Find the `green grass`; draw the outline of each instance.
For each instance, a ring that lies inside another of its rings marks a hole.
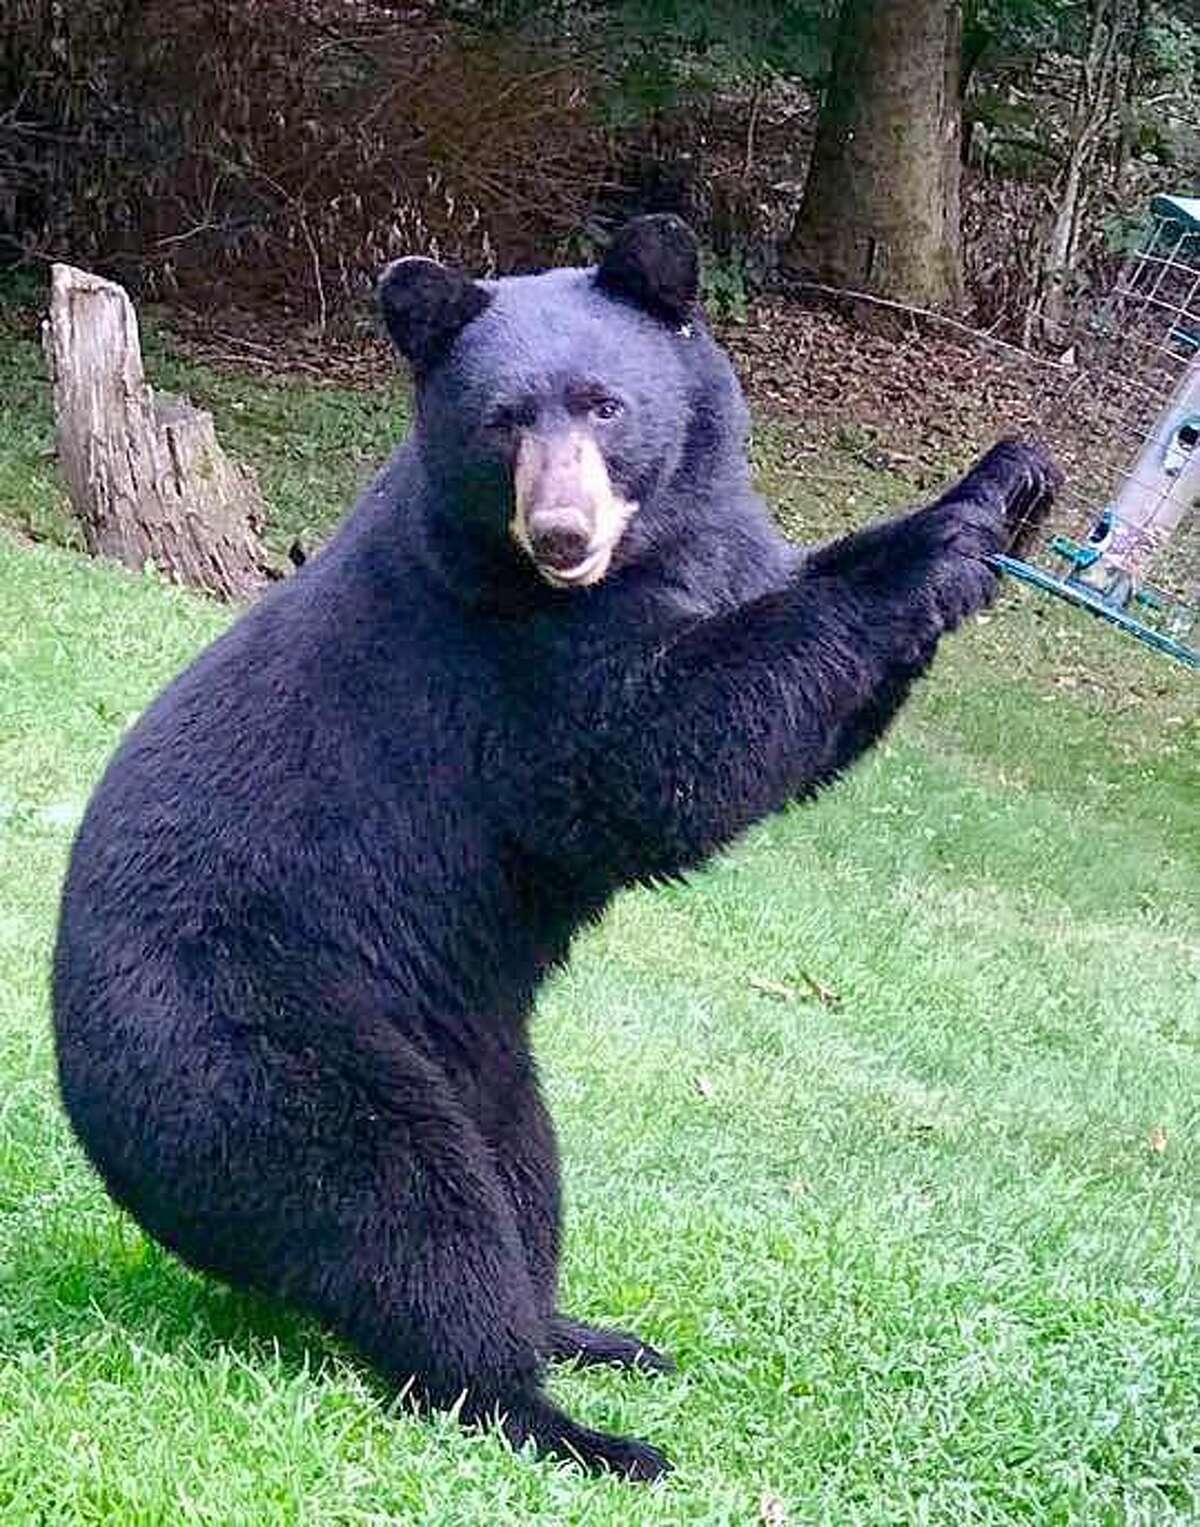
[[[178,1267],[109,1204],[72,1141],[53,1094],[46,979],[59,884],[74,822],[121,729],[228,614],[181,592],[0,535],[0,1522],[16,1524],[601,1524],[756,1523],[765,1494],[778,1498],[793,1523],[1180,1523],[1200,1521],[1200,779],[1194,678],[1086,618],[1019,591],[953,642],[886,746],[818,804],[770,821],[686,888],[624,896],[542,1000],[536,1035],[561,1136],[568,1195],[564,1304],[583,1316],[629,1323],[676,1354],[681,1372],[662,1382],[594,1372],[558,1374],[553,1387],[579,1417],[662,1442],[678,1466],[667,1486],[643,1491],[509,1455],[498,1441],[398,1415],[378,1386],[325,1335],[273,1306],[230,1294]],[[222,437],[257,461],[277,505],[276,538],[324,523],[314,506],[342,503],[393,435],[397,396],[250,382],[167,359],[217,411]],[[23,392],[0,389],[0,524],[53,526],[56,511],[30,349],[0,348]],[[856,506],[809,507],[780,422],[759,443],[801,521]],[[846,494],[872,492],[845,467]]]
[[[22,312],[19,319],[0,305],[0,525],[32,538],[81,547],[82,542],[73,523],[54,457],[53,425],[48,386],[42,355],[30,332],[33,322]]]

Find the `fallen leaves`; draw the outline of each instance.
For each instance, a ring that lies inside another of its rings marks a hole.
[[[779,410],[803,423],[804,440],[837,440],[851,419],[861,438],[860,456],[867,467],[913,480],[945,456],[948,446],[965,456],[996,437],[998,419],[1009,429],[1038,431],[1063,382],[1058,372],[1030,366],[1027,359],[980,339],[949,335],[930,324],[898,345],[894,337],[825,308],[792,302],[781,296],[757,298],[747,323],[722,329],[721,336],[755,405]]]

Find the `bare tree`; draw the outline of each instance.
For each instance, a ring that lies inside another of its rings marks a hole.
[[[1024,319],[1024,342],[1058,343],[1066,338],[1065,318],[1080,251],[1080,239],[1089,205],[1089,187],[1096,178],[1091,174],[1119,120],[1126,79],[1131,68],[1146,10],[1134,0],[1088,0],[1086,38],[1077,76],[1067,149],[1060,169],[1051,186],[1048,200],[1049,214],[1037,245],[1034,291]]]

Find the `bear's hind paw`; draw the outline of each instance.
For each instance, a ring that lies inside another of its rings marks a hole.
[[[595,1326],[560,1315],[556,1315],[551,1319],[547,1355],[552,1360],[575,1361],[583,1365],[603,1364],[632,1369],[651,1374],[667,1374],[676,1371],[673,1359],[631,1333],[613,1328]]]
[[[501,1417],[502,1428],[512,1445],[518,1447],[531,1440],[538,1450],[578,1464],[590,1473],[608,1473],[630,1481],[653,1482],[670,1471],[671,1463],[659,1449],[641,1440],[598,1432],[577,1423],[543,1397],[539,1396],[510,1407]]]

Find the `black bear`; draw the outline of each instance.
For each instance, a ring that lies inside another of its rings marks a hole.
[[[166,690],[124,740],[85,814],[65,886],[53,976],[61,1096],[79,1137],[115,1199],[181,1259],[232,1284],[276,1295],[328,1323],[395,1384],[474,1423],[498,1417],[507,1437],[638,1479],[668,1467],[654,1446],[584,1429],[543,1395],[544,1364],[555,1357],[665,1368],[667,1360],[631,1335],[570,1321],[556,1307],[560,1207],[555,1138],[540,1096],[526,1029],[540,981],[621,886],[683,875],[765,815],[829,782],[881,734],[945,633],[987,602],[996,582],[988,562],[1017,522],[1048,503],[1055,471],[1036,447],[1004,442],[935,505],[804,554],[782,540],[750,485],[746,407],[730,366],[697,312],[698,256],[691,234],[677,219],[651,216],[625,226],[598,266],[479,283],[423,258],[395,262],[380,281],[385,324],[416,376],[414,429],[327,548],[261,600]]]

